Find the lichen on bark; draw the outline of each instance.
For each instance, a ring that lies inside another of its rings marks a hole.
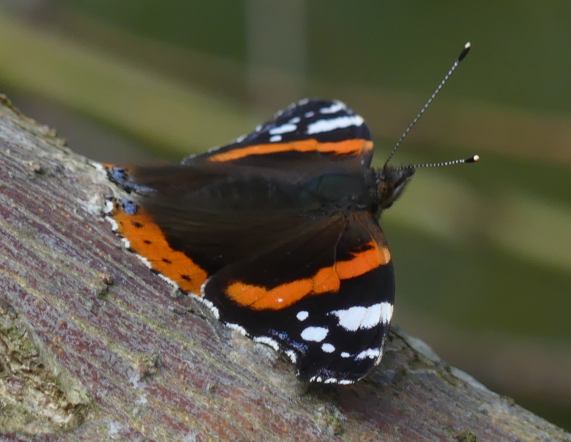
[[[44,359],[30,332],[14,310],[5,300],[0,299],[0,429],[5,432],[15,432],[27,434],[46,434],[57,433],[71,430],[80,424],[86,411],[87,401],[86,394],[78,386],[66,379],[64,372],[60,370],[53,370]]]

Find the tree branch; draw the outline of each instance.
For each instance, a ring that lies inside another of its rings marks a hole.
[[[288,439],[407,440],[415,439],[474,440],[569,440],[569,434],[480,385],[477,381],[439,359],[424,343],[397,330],[392,332],[382,365],[363,381],[347,387],[306,387],[296,379],[291,364],[267,348],[221,326],[197,301],[174,292],[124,248],[100,215],[105,196],[112,195],[112,187],[87,159],[73,153],[52,131],[23,116],[2,97],[0,109],[0,433],[15,437],[51,433],[68,440],[121,438],[175,439],[212,438],[262,440]]]

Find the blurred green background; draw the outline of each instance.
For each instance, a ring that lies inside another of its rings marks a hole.
[[[224,143],[247,131],[280,108],[306,95],[343,99],[366,118],[376,139],[376,162],[380,162],[452,62],[466,40],[473,42],[473,52],[397,155],[396,161],[434,161],[481,154],[479,166],[420,171],[402,199],[383,219],[397,268],[397,306],[395,323],[425,340],[450,363],[468,371],[490,387],[565,428],[571,429],[571,47],[571,4],[568,0],[475,2],[299,0],[167,0],[0,0],[0,88],[25,112],[56,128],[75,150],[97,160],[128,162],[180,159],[188,153]]]

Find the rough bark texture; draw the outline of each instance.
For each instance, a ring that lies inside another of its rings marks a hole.
[[[116,191],[86,159],[71,152],[53,132],[20,114],[4,99],[0,102],[0,435],[21,440],[40,434],[48,438],[103,440],[109,439],[204,440],[219,438],[234,440],[524,440],[570,440],[569,434],[489,390],[464,373],[447,365],[420,341],[397,330],[392,333],[383,362],[367,379],[351,387],[306,387],[296,380],[292,365],[267,348],[220,326],[195,300],[175,292],[124,249],[100,215],[104,197]]]

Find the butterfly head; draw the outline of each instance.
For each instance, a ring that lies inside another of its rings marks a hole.
[[[389,208],[400,196],[415,172],[415,167],[394,167],[387,165],[376,172],[377,196],[380,211]]]

